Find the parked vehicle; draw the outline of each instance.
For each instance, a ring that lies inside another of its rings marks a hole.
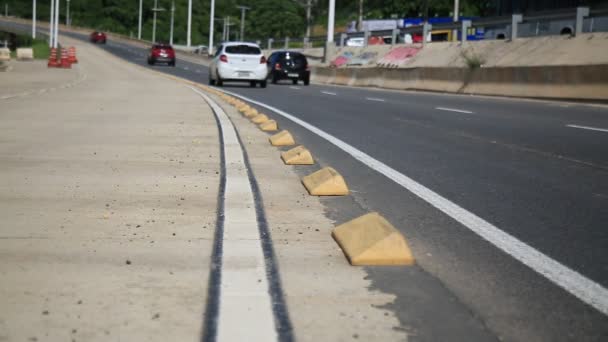
[[[274,85],[280,80],[288,79],[291,80],[294,85],[301,81],[306,85],[309,85],[310,81],[310,70],[308,62],[306,58],[302,53],[290,51],[278,51],[273,53],[269,56],[267,64],[268,70],[268,75]]]
[[[354,38],[349,38],[346,42],[346,46],[351,47],[363,47],[364,45],[364,38],[362,37],[352,37]]]
[[[106,44],[106,39],[107,41],[106,35],[105,33],[97,31],[90,33],[90,42],[98,44],[96,43]]]
[[[225,81],[249,82],[251,87],[255,87],[259,83],[262,88],[265,88],[267,84],[267,77],[268,73],[266,59],[258,45],[253,43],[241,42],[225,42],[219,46],[209,66],[209,84],[212,85],[222,86]]]
[[[175,52],[172,46],[168,44],[164,44],[160,43],[161,44],[154,44],[151,48],[147,60],[149,65],[153,65],[157,63],[166,63],[170,66],[175,66],[176,62]]]

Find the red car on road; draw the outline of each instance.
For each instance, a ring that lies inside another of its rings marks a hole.
[[[91,33],[90,37],[90,41],[93,43],[98,43],[105,44],[106,42],[106,34],[102,32],[94,31],[96,32]]]
[[[175,56],[175,52],[171,45],[167,44],[158,43],[154,44],[150,50],[148,57],[148,64],[153,65],[157,63],[166,63],[170,66],[175,66],[175,62],[176,58]]]

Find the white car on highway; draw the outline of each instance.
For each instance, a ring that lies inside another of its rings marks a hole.
[[[257,44],[244,42],[227,42],[219,46],[209,66],[209,84],[212,85],[222,86],[225,81],[249,82],[251,87],[255,87],[257,83],[264,89],[267,84],[267,76],[268,72],[265,57]]]

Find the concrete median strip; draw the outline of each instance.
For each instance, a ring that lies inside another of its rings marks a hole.
[[[295,141],[292,136],[287,130],[284,130],[274,135],[269,138],[269,142],[274,146],[288,146],[295,145]]]
[[[259,114],[251,118],[251,121],[256,124],[259,124],[267,122],[270,119],[264,114]]]
[[[403,235],[396,229],[387,220],[377,213],[373,212],[362,216],[336,227],[332,232],[332,236],[338,244],[351,264],[355,266],[386,265],[413,265],[415,261],[412,253]]]
[[[334,169],[330,167],[326,167],[302,178],[302,183],[309,193],[310,195],[319,196],[341,196],[349,194],[349,190],[342,176]]]
[[[258,127],[263,131],[269,132],[276,131],[278,130],[278,126],[276,121],[274,120],[269,120],[259,125]]]
[[[302,146],[297,146],[297,147],[281,153],[281,158],[285,164],[290,165],[314,165],[314,160],[309,150]]]
[[[219,267],[212,267],[210,277],[210,293],[216,293],[220,296],[211,297],[207,305],[205,329],[203,340],[234,341],[250,340],[263,341],[292,340],[290,329],[277,331],[277,323],[290,325],[286,317],[277,317],[278,308],[276,298],[280,299],[279,306],[284,305],[284,301],[281,288],[275,285],[274,277],[278,277],[275,272],[273,254],[265,239],[268,235],[265,231],[267,224],[261,205],[257,200],[257,185],[254,186],[248,160],[236,130],[228,116],[219,105],[208,96],[194,88],[190,88],[210,105],[217,119],[222,137],[222,180],[220,186],[220,197],[223,201],[218,218],[218,228],[215,238],[217,245],[212,256]],[[280,312],[284,312],[284,306]]]

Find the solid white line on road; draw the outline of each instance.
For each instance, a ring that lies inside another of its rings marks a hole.
[[[217,322],[217,341],[276,341],[277,337],[263,251],[257,223],[256,207],[242,148],[233,124],[220,106],[203,93],[194,88],[189,87],[209,103],[216,115],[222,131],[226,179],[224,201],[224,222],[220,284],[219,315]]]
[[[385,100],[380,98],[378,98],[366,97],[366,100],[380,102],[385,102]]]
[[[288,88],[296,90],[300,90],[302,88],[294,86],[291,86]]]
[[[469,114],[475,114],[471,111],[456,109],[441,107],[436,107],[437,110],[447,111],[454,112]]]
[[[329,95],[335,96],[338,94],[334,93],[325,91],[321,91],[321,93]]]
[[[428,188],[378,160],[370,156],[341,140],[310,124],[292,115],[277,108],[229,91],[224,92],[268,109],[296,123],[331,143],[372,169],[382,174],[452,218],[495,246],[540,274],[589,305],[608,316],[608,290],[599,284],[553,259],[467,210],[454,203]]]
[[[604,132],[607,132],[608,134],[608,129],[602,128],[593,127],[587,126],[582,126],[570,124],[569,124],[565,126],[567,127],[581,129],[588,130]]]

